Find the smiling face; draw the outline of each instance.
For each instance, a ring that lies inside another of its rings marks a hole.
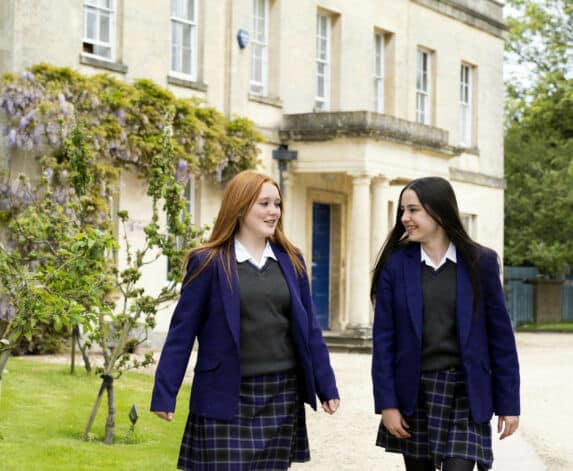
[[[247,237],[268,239],[273,236],[276,228],[281,216],[281,201],[279,192],[277,188],[274,184],[266,182],[262,185],[261,190],[255,202],[241,221],[240,226],[240,232]]]
[[[422,205],[415,191],[408,189],[403,192],[400,204],[402,212],[401,221],[407,231],[409,240],[423,244],[427,244],[443,236],[444,232],[443,228],[434,220]]]

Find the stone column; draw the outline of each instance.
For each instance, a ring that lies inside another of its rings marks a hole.
[[[371,240],[370,269],[372,270],[376,261],[377,256],[388,234],[389,229],[388,224],[388,204],[387,202],[389,190],[389,180],[380,177],[372,180],[372,197],[371,220]]]
[[[370,321],[370,303],[369,296],[370,274],[370,219],[371,215],[370,202],[370,177],[361,175],[353,177],[352,209],[350,234],[350,268],[349,272],[350,288],[348,308],[349,312],[349,320],[348,329],[353,330],[362,335],[370,333],[371,326]]]

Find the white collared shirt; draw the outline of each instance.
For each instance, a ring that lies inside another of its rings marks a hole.
[[[447,250],[440,262],[436,266],[428,255],[424,250],[420,244],[421,252],[421,261],[427,265],[435,270],[437,270],[445,263],[447,259],[451,260],[453,263],[457,263],[456,249],[453,243],[451,241]]]
[[[249,261],[251,263],[260,270],[265,264],[268,258],[271,258],[278,261],[276,256],[273,251],[268,240],[267,242],[260,261],[257,261],[239,241],[235,238],[234,244],[236,259],[237,263],[241,263],[245,261]]]

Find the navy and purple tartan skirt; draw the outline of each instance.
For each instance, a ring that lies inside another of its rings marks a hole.
[[[441,468],[442,461],[447,458],[455,457],[477,462],[480,469],[491,469],[493,460],[491,428],[489,423],[477,424],[472,421],[467,394],[465,388],[463,372],[456,369],[422,373],[418,401],[413,415],[405,418],[409,426],[410,438],[400,439],[391,435],[381,421],[379,428],[376,445],[383,447],[389,452],[398,452],[413,458],[432,460],[437,470]]]
[[[296,373],[294,371],[267,374],[242,378],[241,382],[239,407],[237,416],[231,423],[190,414],[188,418],[182,441],[178,463],[178,469],[184,470],[219,471],[272,470],[284,470],[289,468],[292,462],[305,462],[310,460],[310,455],[306,425],[304,404],[300,398]]]

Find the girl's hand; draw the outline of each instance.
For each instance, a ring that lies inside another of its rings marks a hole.
[[[501,440],[513,434],[517,429],[519,425],[519,416],[498,416],[498,424],[497,429],[498,433],[501,433],[500,438]]]
[[[338,408],[340,404],[340,400],[338,399],[331,399],[322,403],[322,407],[325,412],[331,415],[335,413]]]
[[[173,418],[173,412],[159,411],[153,411],[154,415],[155,414],[162,419],[167,421],[171,421]]]
[[[394,436],[398,438],[410,438],[410,433],[408,432],[409,426],[402,416],[397,408],[390,408],[382,410],[382,422],[388,431]]]

